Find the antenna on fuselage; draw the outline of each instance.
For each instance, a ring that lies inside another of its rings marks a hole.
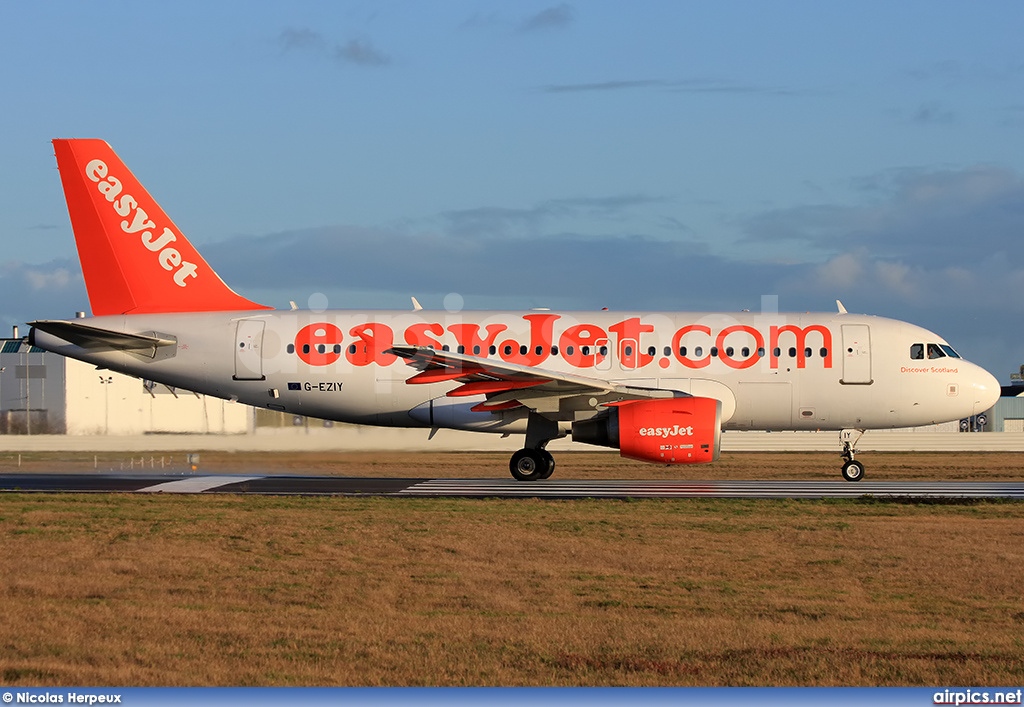
[[[836,302],[839,314],[848,314],[847,310],[840,300],[837,299]]]
[[[413,307],[413,311],[421,311],[423,308],[421,304],[420,304],[415,296],[411,297]]]

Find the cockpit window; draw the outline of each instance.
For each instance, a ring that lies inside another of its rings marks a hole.
[[[962,358],[953,348],[946,344],[928,343],[929,344],[916,343],[911,345],[910,350],[910,358],[913,360],[923,360],[927,351],[927,359],[937,359],[946,357],[957,358]]]

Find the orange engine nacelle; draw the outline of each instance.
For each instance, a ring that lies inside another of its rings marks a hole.
[[[609,404],[607,411],[593,418],[574,422],[572,426],[572,436],[575,441],[620,449],[620,456],[647,462],[670,464],[692,464],[713,462],[719,458],[721,433],[721,402],[713,398],[681,397],[673,398],[627,401]]]

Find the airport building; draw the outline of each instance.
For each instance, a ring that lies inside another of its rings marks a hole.
[[[51,353],[29,345],[23,338],[0,339],[0,434],[29,435],[57,434],[76,435],[136,435],[157,433],[242,434],[252,431],[254,418],[253,409],[248,406],[144,381]]]
[[[1021,366],[1021,372],[1011,375],[1011,385],[1002,388],[1000,399],[991,412],[989,419],[993,431],[1024,433],[1024,366]]]

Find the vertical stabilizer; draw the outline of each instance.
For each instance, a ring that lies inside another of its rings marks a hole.
[[[271,309],[238,295],[222,281],[118,157],[105,141],[94,139],[55,139],[53,144],[93,315],[97,316],[128,313],[190,312]]]

